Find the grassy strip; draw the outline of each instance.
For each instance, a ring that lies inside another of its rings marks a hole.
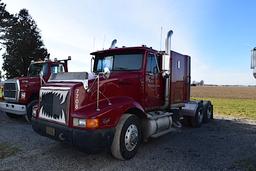
[[[216,98],[199,98],[195,97],[191,99],[198,100],[209,100],[213,103],[214,107],[214,114],[224,115],[229,116],[249,119],[256,120],[256,100],[252,99],[234,99]]]
[[[0,159],[3,159],[16,154],[19,150],[17,147],[12,146],[5,143],[0,143]]]

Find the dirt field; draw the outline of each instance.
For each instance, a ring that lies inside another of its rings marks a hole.
[[[141,145],[137,155],[132,159],[128,161],[121,161],[114,159],[108,152],[102,152],[98,154],[86,154],[71,146],[40,136],[33,131],[30,124],[21,119],[11,120],[4,114],[0,112],[0,171],[22,170],[30,171],[39,170],[60,170],[64,171],[75,170],[144,170],[151,171],[161,170],[172,171],[194,170],[198,171],[203,170],[256,170],[256,124],[252,122],[227,118],[215,118],[212,122],[205,124],[200,128],[196,128],[184,127],[180,129],[175,129],[170,133],[164,136],[150,141]]]
[[[221,86],[215,87],[208,86],[210,87],[204,86],[198,86],[196,87],[191,87],[191,95],[192,97],[211,98],[221,98],[240,99],[256,99],[256,87],[225,87]]]

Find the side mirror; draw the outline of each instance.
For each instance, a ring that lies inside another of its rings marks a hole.
[[[42,78],[43,77],[43,73],[42,69],[39,73],[40,78]]]
[[[43,71],[41,70],[39,73],[40,80],[45,84],[46,82],[43,77],[44,75]]]
[[[91,72],[93,72],[93,67],[95,58],[93,56],[91,59]]]
[[[110,71],[108,67],[105,67],[103,70],[103,76],[106,80],[107,79],[110,77]]]

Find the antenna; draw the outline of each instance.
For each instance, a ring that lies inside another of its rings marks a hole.
[[[163,27],[161,26],[160,39],[160,51],[162,51],[162,37]]]
[[[93,52],[95,49],[95,41],[96,41],[94,36],[93,39]]]

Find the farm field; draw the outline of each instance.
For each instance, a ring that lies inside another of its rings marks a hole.
[[[214,114],[221,115],[229,116],[239,118],[251,119],[256,120],[256,87],[224,87],[220,86],[216,87],[199,86],[197,87],[192,87],[191,90],[191,95],[192,99],[196,99],[211,100],[214,106]]]

